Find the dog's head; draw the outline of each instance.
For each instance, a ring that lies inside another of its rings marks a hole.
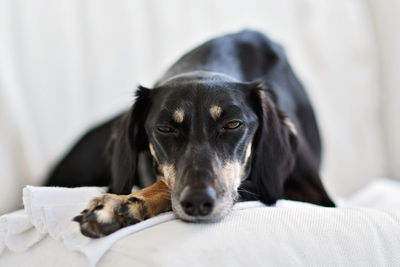
[[[282,196],[284,178],[290,171],[294,162],[295,134],[287,118],[276,107],[266,86],[258,82],[242,83],[222,74],[199,72],[176,76],[151,90],[140,87],[137,93],[137,99],[131,111],[122,118],[115,134],[112,155],[113,191],[117,193],[128,193],[138,173],[137,168],[139,153],[149,151],[152,156],[157,175],[166,182],[171,190],[171,198],[173,210],[182,219],[191,221],[216,220],[226,215],[239,195],[241,182],[247,178],[252,184],[252,194],[258,195],[258,199],[271,203]]]

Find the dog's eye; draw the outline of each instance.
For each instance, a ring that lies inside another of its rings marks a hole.
[[[160,132],[165,133],[173,133],[175,130],[173,128],[166,126],[160,126],[162,127],[159,127],[156,129]]]
[[[241,126],[242,123],[239,121],[232,121],[230,122],[226,124],[225,124],[223,128],[226,129],[230,130],[231,129],[235,129]]]

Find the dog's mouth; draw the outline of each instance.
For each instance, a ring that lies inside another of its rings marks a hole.
[[[209,188],[201,190],[187,192],[192,196],[185,197],[185,190],[179,195],[172,193],[171,198],[172,209],[177,216],[184,221],[193,222],[214,222],[220,220],[229,214],[237,198],[238,194],[236,190],[231,192],[221,192],[213,194],[212,189]]]

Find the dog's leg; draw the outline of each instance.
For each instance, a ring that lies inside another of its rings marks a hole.
[[[123,227],[131,225],[171,209],[170,190],[163,181],[159,181],[150,186],[134,193],[127,195],[104,194],[103,196],[92,199],[85,210],[73,220],[80,223],[81,233],[89,237],[96,238],[110,234]]]

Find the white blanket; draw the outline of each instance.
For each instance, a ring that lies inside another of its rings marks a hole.
[[[291,245],[312,249],[321,246],[325,246],[328,254],[338,249],[342,260],[359,258],[361,264],[365,256],[375,252],[379,257],[375,257],[376,263],[400,263],[400,195],[400,183],[384,179],[380,179],[372,183],[351,197],[337,201],[342,208],[335,209],[318,207],[310,204],[284,200],[278,201],[275,207],[266,207],[258,202],[237,203],[231,215],[219,223],[198,225],[184,224],[184,228],[166,230],[173,238],[177,238],[175,231],[180,231],[195,228],[203,232],[214,233],[209,237],[217,240],[222,237],[217,233],[240,230],[242,232],[238,240],[230,240],[230,244],[226,243],[219,249],[227,250],[240,239],[253,238],[252,242],[262,242],[264,238],[257,239],[257,233],[271,235],[271,230],[268,226],[268,221],[261,220],[265,227],[257,226],[261,219],[270,217],[284,225],[296,225],[291,230],[285,233],[279,231],[275,234],[289,239],[290,235],[299,235]],[[55,240],[61,242],[69,249],[79,251],[85,255],[90,265],[94,266],[116,241],[147,228],[161,229],[153,226],[161,224],[167,227],[167,221],[176,221],[173,225],[182,227],[182,223],[178,223],[173,213],[165,213],[140,223],[120,230],[106,237],[98,239],[90,239],[80,235],[78,223],[72,222],[72,217],[80,212],[91,198],[104,193],[104,188],[78,188],[74,189],[60,188],[49,188],[28,186],[24,190],[23,198],[24,202],[24,210],[8,214],[0,217],[0,251],[6,249],[16,252],[24,252],[48,235]],[[360,234],[366,235],[365,241],[374,242],[369,245],[371,251],[361,250],[354,254],[355,244],[350,244],[353,236],[355,241]],[[309,226],[317,227],[323,243],[307,242],[307,235],[314,236],[316,228],[308,229]],[[285,261],[295,263],[301,263],[297,253],[287,253]],[[262,259],[257,259],[260,255],[254,255],[253,264],[263,265]],[[172,265],[180,265],[173,258],[167,257]],[[358,208],[364,206],[370,206],[376,209]],[[171,240],[171,244],[181,244],[175,240]],[[279,261],[277,256],[274,263],[284,263]],[[190,243],[186,249],[190,254]],[[142,245],[153,243],[138,242]],[[343,232],[348,235],[343,240]],[[160,261],[161,266],[163,257],[159,256]],[[134,235],[128,239],[136,239]],[[292,220],[287,222],[287,216]],[[390,207],[395,209],[382,209]]]

